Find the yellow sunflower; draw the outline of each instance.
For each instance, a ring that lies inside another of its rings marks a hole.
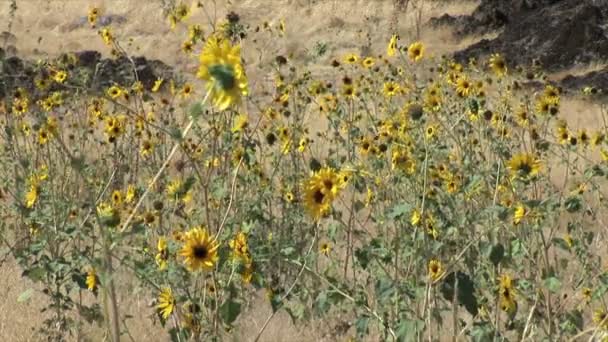
[[[433,282],[438,281],[436,280],[440,279],[444,272],[442,264],[438,259],[431,259],[428,264],[428,272],[429,276]]]
[[[96,271],[93,267],[87,273],[86,279],[85,282],[89,291],[94,291],[97,289],[98,283],[98,279]]]
[[[167,264],[169,255],[168,246],[166,239],[166,238],[161,236],[158,240],[157,245],[157,252],[158,252],[155,257],[156,262],[159,267],[160,270],[163,270],[167,268]]]
[[[417,62],[423,58],[424,52],[424,45],[420,42],[413,42],[408,48],[408,56],[412,61]]]
[[[457,81],[456,82],[456,90],[457,94],[461,97],[468,97],[471,93],[473,86],[471,82],[465,75],[458,77]]]
[[[343,61],[347,64],[354,64],[358,62],[359,58],[359,56],[353,53],[349,53],[343,57]]]
[[[208,271],[213,269],[219,257],[217,253],[219,245],[204,227],[195,227],[188,231],[184,236],[185,243],[179,253],[183,257],[185,258],[184,262],[190,271],[206,270]]]
[[[304,184],[305,196],[305,207],[314,220],[317,220],[329,213],[332,201],[336,198],[340,189],[341,182],[338,174],[333,168],[326,167],[314,173]]]
[[[492,54],[489,60],[489,65],[492,70],[498,77],[502,77],[506,75],[507,71],[507,65],[505,59],[499,54]]]
[[[398,94],[400,90],[400,86],[396,82],[390,81],[389,82],[385,82],[383,88],[383,92],[385,97],[390,98]]]
[[[166,320],[170,317],[174,310],[175,309],[176,301],[173,295],[172,289],[168,287],[165,287],[161,289],[159,296],[157,308],[162,318]]]
[[[240,103],[242,96],[248,95],[248,86],[244,68],[241,63],[240,51],[241,51],[240,45],[232,46],[228,40],[224,40],[216,37],[210,37],[207,42],[200,56],[200,66],[196,77],[207,81],[207,90],[210,91],[210,98],[214,106],[223,111],[231,105]]]
[[[537,157],[532,154],[523,152],[515,155],[509,160],[507,165],[513,177],[517,178],[526,179],[538,175],[542,167],[542,163]]]
[[[397,46],[398,36],[395,34],[393,34],[390,39],[387,48],[387,55],[388,57],[392,57],[396,54],[397,50]]]

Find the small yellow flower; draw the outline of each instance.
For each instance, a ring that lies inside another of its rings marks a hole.
[[[92,291],[96,291],[99,282],[98,279],[96,271],[94,268],[90,268],[90,269],[87,273],[86,279],[86,283],[88,290]]]
[[[424,52],[424,45],[420,42],[413,42],[408,48],[408,56],[412,61],[417,62],[423,58]]]
[[[395,34],[393,34],[390,39],[387,48],[387,55],[388,57],[392,57],[396,54],[397,50],[397,46],[398,36]]]
[[[441,262],[437,259],[431,259],[428,264],[428,272],[429,276],[433,282],[439,280],[444,273],[443,267]]]
[[[324,256],[329,256],[329,252],[330,253],[332,248],[330,243],[329,242],[325,242],[320,245],[320,250],[321,254],[326,255]]]

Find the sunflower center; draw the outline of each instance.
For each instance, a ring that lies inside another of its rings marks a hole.
[[[219,86],[222,90],[230,90],[234,88],[236,82],[233,67],[229,65],[223,64],[218,64],[216,65],[212,65],[209,69],[209,73],[217,82]]]
[[[316,204],[322,204],[325,196],[321,191],[320,188],[318,191],[317,189],[313,195],[313,198]]]
[[[532,167],[530,164],[526,163],[522,163],[519,167],[519,172],[525,175],[527,175],[531,173],[532,171]]]
[[[193,249],[193,255],[194,255],[196,259],[204,259],[207,257],[208,253],[208,249],[204,246],[195,246]]]

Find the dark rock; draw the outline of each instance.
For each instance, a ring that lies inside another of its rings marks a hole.
[[[585,87],[594,87],[603,94],[608,94],[608,66],[603,69],[598,71],[594,71],[583,75],[577,76],[569,75],[562,79],[561,82],[562,87],[573,89],[581,90]]]
[[[173,69],[161,61],[155,60],[149,60],[144,57],[120,57],[115,59],[105,58],[97,51],[86,50],[73,53],[79,61],[74,65],[68,65],[71,75],[88,75],[84,78],[87,87],[94,91],[104,92],[107,87],[114,84],[118,84],[127,87],[131,85],[137,80],[141,81],[145,88],[151,88],[157,78],[168,78],[172,76]],[[6,53],[1,49],[0,54],[1,62],[0,67],[1,81],[0,88],[11,89],[18,87],[23,87],[30,90],[34,89],[34,78],[38,75],[42,75],[36,69],[34,63]],[[54,84],[52,90],[60,90],[62,86]]]

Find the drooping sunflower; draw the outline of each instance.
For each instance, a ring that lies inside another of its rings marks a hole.
[[[87,273],[86,279],[85,282],[89,291],[96,291],[99,282],[98,279],[96,271],[93,267]]]
[[[232,253],[233,258],[245,261],[249,260],[250,258],[247,236],[244,232],[240,231],[236,235],[229,243]]]
[[[210,94],[210,99],[213,104],[219,110],[224,110],[234,104],[239,104],[242,96],[246,96],[248,92],[247,78],[241,62],[240,54],[241,50],[240,45],[236,45],[232,46],[228,40],[215,37],[211,37],[207,41],[203,50],[200,56],[200,66],[197,75],[198,78],[207,81],[206,87]]]
[[[489,60],[489,65],[492,70],[498,77],[502,77],[506,75],[507,71],[507,65],[505,59],[499,54],[492,54]]]
[[[161,236],[158,240],[157,245],[157,252],[158,252],[155,256],[155,260],[160,270],[163,270],[167,268],[167,264],[169,256],[169,253],[167,241],[165,237]]]
[[[185,243],[179,253],[183,257],[185,258],[184,262],[190,271],[206,270],[208,271],[213,269],[219,257],[217,253],[219,245],[204,227],[194,227],[186,233],[184,239]]]
[[[520,224],[525,217],[528,213],[528,211],[524,205],[523,204],[519,204],[515,207],[514,212],[513,223],[516,225]]]
[[[415,42],[408,46],[408,56],[412,61],[417,62],[423,58],[424,52],[424,45],[420,42]]]
[[[499,281],[499,288],[500,302],[501,310],[505,311],[509,316],[513,317],[517,310],[516,292],[514,286],[512,278],[507,274],[503,274]]]
[[[161,316],[165,321],[169,318],[175,309],[176,301],[173,295],[172,289],[168,287],[163,287],[159,295],[157,308]]]
[[[536,176],[540,171],[542,167],[542,163],[537,157],[529,153],[523,152],[514,155],[508,162],[507,166],[511,173],[513,177],[523,179],[527,179],[531,177]]]
[[[395,34],[393,34],[390,39],[387,48],[387,55],[388,57],[392,57],[396,54],[397,50],[397,46],[398,36]]]

